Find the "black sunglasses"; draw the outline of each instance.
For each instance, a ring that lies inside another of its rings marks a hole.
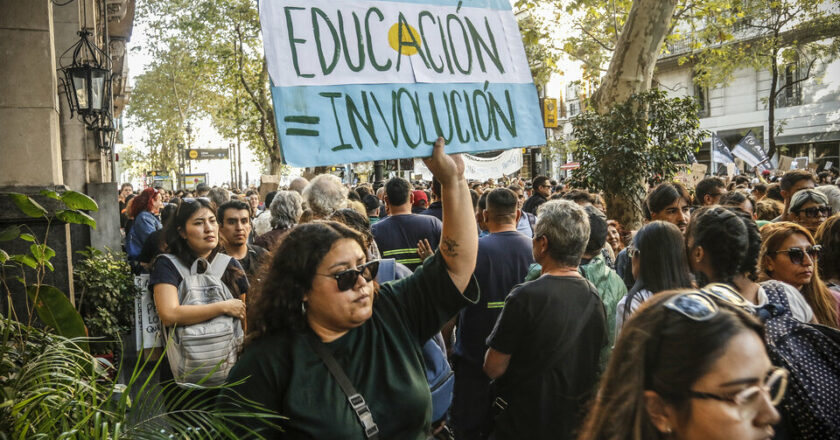
[[[378,260],[374,260],[359,266],[332,274],[316,274],[318,275],[330,277],[334,278],[337,282],[337,286],[340,291],[350,290],[355,284],[360,274],[368,283],[376,277],[380,261]]]
[[[786,253],[793,264],[800,265],[803,263],[806,252],[812,261],[814,261],[818,258],[822,250],[822,245],[813,245],[803,249],[799,247],[792,247],[788,249],[774,252],[775,254],[782,253]]]
[[[810,218],[827,217],[831,215],[832,211],[831,207],[825,206],[821,206],[819,207],[813,207],[802,209],[795,211],[797,214],[804,213],[806,217]]]

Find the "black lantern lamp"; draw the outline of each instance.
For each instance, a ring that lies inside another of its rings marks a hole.
[[[113,148],[116,131],[113,121],[110,114],[105,114],[100,117],[99,124],[92,129],[94,133],[96,145],[100,150],[107,151]]]
[[[100,117],[109,113],[109,102],[112,72],[111,58],[88,39],[92,34],[84,29],[79,32],[80,40],[61,55],[60,60],[60,70],[64,73],[63,83],[67,96],[72,118],[74,112],[80,115],[89,129],[97,129],[100,121]],[[72,52],[72,62],[68,65],[64,64],[65,57]]]

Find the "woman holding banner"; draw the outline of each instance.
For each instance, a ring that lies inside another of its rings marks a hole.
[[[431,401],[420,351],[423,344],[463,307],[478,300],[478,287],[472,275],[477,255],[477,232],[462,161],[459,156],[445,156],[443,138],[436,141],[433,154],[425,163],[441,183],[444,212],[440,250],[411,275],[397,283],[376,284],[378,260],[366,261],[364,237],[340,223],[324,221],[296,226],[277,249],[262,288],[252,296],[248,314],[249,330],[240,358],[229,375],[228,382],[244,381],[221,394],[219,406],[222,411],[243,410],[230,397],[240,395],[288,418],[282,432],[259,419],[240,418],[241,426],[270,437],[363,439],[372,438],[426,439],[431,432]]]

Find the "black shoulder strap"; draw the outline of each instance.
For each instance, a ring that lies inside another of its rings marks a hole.
[[[346,396],[351,407],[355,413],[364,430],[366,439],[378,439],[379,430],[373,419],[372,414],[366,403],[365,399],[357,391],[338,363],[321,341],[315,339],[318,337],[314,335],[305,335],[313,349],[320,357]]]

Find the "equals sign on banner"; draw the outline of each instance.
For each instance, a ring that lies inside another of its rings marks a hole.
[[[284,117],[284,122],[311,125],[317,125],[320,119],[319,117],[300,115],[295,116],[288,116]],[[302,136],[317,137],[320,133],[316,130],[301,128],[286,128],[285,134],[288,136]]]

